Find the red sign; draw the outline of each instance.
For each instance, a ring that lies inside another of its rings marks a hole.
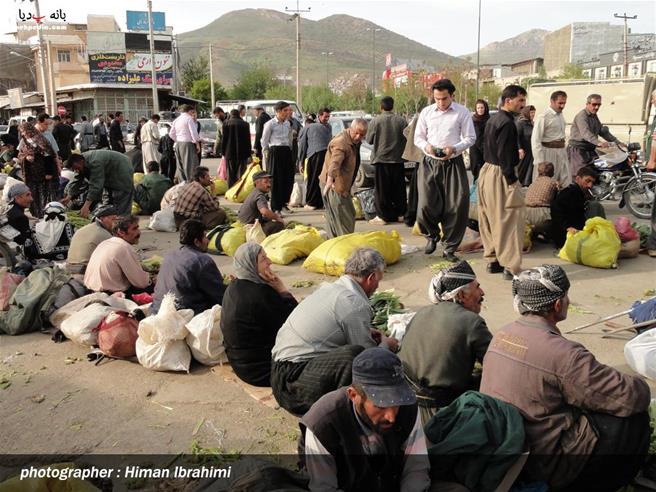
[[[67,115],[66,114],[66,109],[63,105],[59,105],[57,109],[58,114],[61,116]]]

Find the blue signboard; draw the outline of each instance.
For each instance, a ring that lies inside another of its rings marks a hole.
[[[127,17],[127,29],[133,31],[149,31],[149,27],[148,12],[144,11],[126,11]],[[165,12],[152,12],[153,26],[153,31],[165,31],[166,26],[165,19]]]

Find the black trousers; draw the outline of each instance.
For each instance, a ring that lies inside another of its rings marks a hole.
[[[378,216],[387,222],[397,222],[400,216],[404,216],[407,207],[407,203],[403,163],[377,163],[373,165],[375,170],[374,181],[376,211]]]
[[[239,180],[245,171],[247,163],[247,159],[226,158],[226,166],[228,178],[228,186],[231,187]]]
[[[326,150],[322,150],[312,155],[307,162],[307,176],[306,199],[307,204],[316,208],[320,209],[324,207],[319,178],[322,171],[324,160],[325,160]]]
[[[292,157],[292,152],[290,147],[286,146],[272,146],[269,151],[269,157],[267,165],[268,169],[272,176],[271,203],[271,209],[274,211],[280,211],[289,201],[293,188],[295,173],[294,159]]]
[[[358,345],[346,345],[316,357],[306,362],[272,362],[271,385],[273,393],[280,406],[295,415],[302,415],[307,412],[314,403],[324,395],[341,387],[349,385],[352,381],[352,367],[353,359],[365,348]]]
[[[408,190],[408,200],[406,212],[404,218],[405,224],[409,227],[413,227],[416,221],[417,214],[418,194],[417,176],[418,172],[418,166],[422,163],[418,163],[415,167],[412,173],[410,184]]]

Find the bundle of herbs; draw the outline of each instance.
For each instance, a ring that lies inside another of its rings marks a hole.
[[[395,295],[393,289],[389,290],[383,291],[378,291],[371,296],[370,301],[373,311],[372,322],[372,326],[378,329],[387,335],[389,334],[387,325],[389,316],[393,314],[398,314],[406,312],[399,296]]]

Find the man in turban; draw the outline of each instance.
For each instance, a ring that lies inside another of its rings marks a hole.
[[[561,266],[544,265],[522,272],[514,277],[512,288],[515,308],[521,316],[518,320],[504,327],[494,335],[484,360],[481,392],[518,407],[524,418],[527,443],[531,451],[524,470],[530,480],[548,482],[550,490],[616,490],[631,482],[643,462],[649,447],[649,417],[647,411],[650,400],[650,388],[640,377],[627,375],[601,363],[582,345],[563,337],[556,324],[566,319],[569,305],[568,292],[571,284]]]
[[[484,293],[469,263],[461,261],[456,264],[437,273],[432,279],[428,289],[428,296],[433,304],[422,308],[415,315],[407,328],[399,355],[407,377],[416,393],[424,425],[441,407],[446,406],[467,390],[478,390],[481,377],[473,374],[475,362],[482,362],[492,336],[480,314]]]

